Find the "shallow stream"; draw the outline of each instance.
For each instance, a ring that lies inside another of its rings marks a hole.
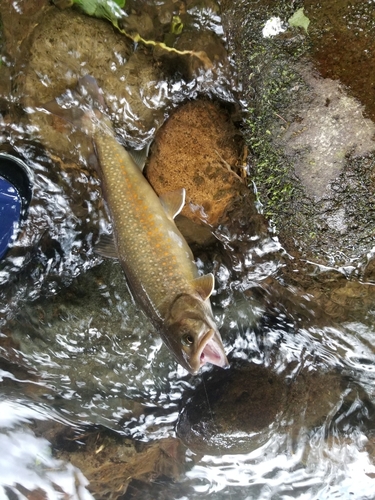
[[[99,182],[82,159],[82,169],[61,162],[46,152],[35,124],[26,119],[14,84],[10,90],[3,84],[1,98],[2,149],[21,157],[30,168],[33,193],[27,220],[23,224],[18,238],[0,265],[0,498],[16,499],[63,498],[102,498],[187,500],[202,499],[371,499],[375,497],[375,304],[369,297],[374,284],[353,276],[347,281],[342,270],[302,267],[285,251],[274,227],[261,234],[236,234],[225,226],[216,231],[217,244],[194,253],[201,272],[215,272],[216,292],[211,299],[231,367],[227,370],[205,365],[198,376],[191,376],[178,366],[130,295],[119,262],[99,258],[93,248],[99,234],[110,230],[110,222],[102,197]],[[120,104],[131,125],[120,134],[125,143],[144,145],[171,110],[187,98],[194,99],[198,94],[233,104],[242,86],[235,86],[235,64],[231,59],[206,76],[198,69],[191,79],[181,73],[161,81],[144,98],[145,109],[155,113],[136,135],[141,113],[132,100]],[[327,314],[314,297],[295,283],[312,283],[311,290],[324,289],[324,276],[331,272],[330,287],[337,286],[337,294],[351,283],[346,296],[353,294],[352,306],[342,317]],[[217,4],[186,2],[189,29],[210,30],[221,44],[226,41]],[[17,79],[27,76],[26,62],[3,57],[8,72],[17,67]],[[25,2],[10,2],[15,21],[27,15]],[[127,57],[139,53],[144,57],[142,46],[132,47]],[[38,77],[48,88],[48,78]],[[168,14],[168,2],[160,2]],[[298,280],[290,280],[290,268]],[[144,97],[143,89],[135,99]]]

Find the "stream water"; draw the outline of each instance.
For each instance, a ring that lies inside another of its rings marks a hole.
[[[110,221],[101,197],[100,183],[83,162],[80,170],[70,162],[64,166],[48,154],[37,137],[36,125],[24,119],[12,92],[2,90],[1,128],[3,149],[22,158],[30,168],[33,193],[28,214],[16,241],[0,265],[0,499],[73,498],[77,499],[104,498],[185,500],[210,499],[375,499],[375,308],[372,300],[359,309],[355,302],[342,321],[323,312],[313,298],[287,280],[284,270],[294,264],[272,229],[266,234],[237,235],[222,227],[215,246],[195,254],[201,272],[215,271],[216,292],[211,301],[231,365],[228,371],[206,365],[198,376],[189,376],[174,360],[130,296],[119,262],[101,259],[92,249],[100,233],[110,231]],[[146,108],[166,114],[182,100],[196,97],[197,93],[231,102],[235,100],[228,66],[206,78],[198,73],[189,83],[184,78],[162,81],[146,99]],[[225,39],[217,4],[209,3],[202,6],[187,2],[191,26],[213,31],[220,41]],[[152,474],[141,473],[144,449],[167,441],[175,444],[161,455],[168,465]],[[125,480],[108,471],[124,460],[125,449],[141,457]],[[135,118],[129,130],[122,137],[134,143],[137,122]],[[143,139],[153,135],[156,124],[151,121],[140,133]],[[15,19],[23,15],[21,2],[11,2]],[[312,280],[305,269],[293,269],[302,279]],[[95,436],[93,451],[87,436]],[[126,113],[134,117],[130,103]],[[241,246],[231,245],[241,239]]]

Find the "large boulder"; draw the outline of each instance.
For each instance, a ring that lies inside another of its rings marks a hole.
[[[375,133],[373,100],[368,97],[373,86],[373,53],[370,42],[374,21],[364,22],[373,19],[370,5],[356,2],[356,9],[351,8],[351,2],[324,3],[304,2],[305,10],[297,9],[294,2],[288,3],[272,0],[260,3],[248,3],[246,8],[234,2],[224,2],[224,23],[237,64],[243,87],[243,98],[248,111],[245,134],[253,159],[250,173],[258,188],[265,215],[275,223],[281,242],[291,254],[327,266],[344,267],[349,274],[353,271],[361,275],[364,271],[363,262],[353,268],[353,262],[370,251],[373,246],[373,232],[375,212],[374,183]],[[291,26],[288,21],[298,11],[301,26]],[[345,54],[345,63],[339,60],[340,54]],[[303,27],[303,19],[311,22]]]

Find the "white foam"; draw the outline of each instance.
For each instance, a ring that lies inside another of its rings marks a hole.
[[[265,24],[264,29],[263,27],[262,33],[265,38],[269,38],[278,34],[282,32],[286,31],[286,27],[282,21],[279,17],[271,17]]]

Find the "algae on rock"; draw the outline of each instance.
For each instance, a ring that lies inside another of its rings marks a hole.
[[[223,17],[232,50],[236,52],[236,60],[243,85],[243,97],[248,114],[244,127],[244,135],[252,153],[251,176],[256,184],[265,214],[274,222],[281,241],[289,252],[323,264],[346,266],[347,272],[352,272],[351,262],[370,250],[373,245],[373,205],[363,187],[371,185],[372,167],[363,168],[359,165],[370,164],[375,150],[375,125],[364,117],[364,108],[337,82],[319,76],[312,62],[313,48],[319,29],[316,14],[317,7],[311,2],[304,12],[311,22],[308,31],[292,27],[272,38],[262,37],[262,28],[269,18],[276,15],[286,22],[293,13],[290,5],[275,0],[261,5],[249,5],[244,16],[244,10],[235,4],[224,3],[225,12]],[[364,175],[360,181],[358,168]],[[345,181],[350,176],[351,184]]]

